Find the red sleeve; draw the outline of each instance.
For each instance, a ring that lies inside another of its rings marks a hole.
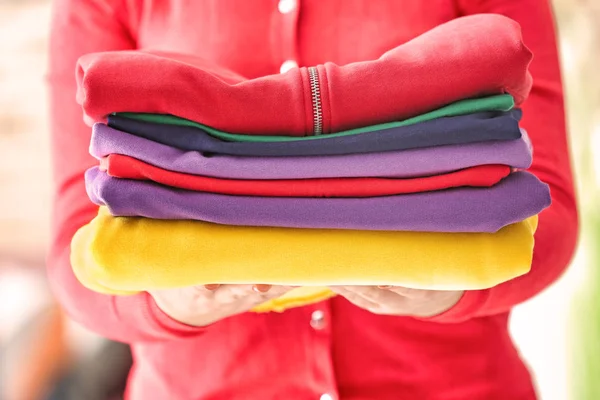
[[[508,311],[511,307],[532,297],[556,280],[569,264],[576,246],[578,226],[576,203],[566,131],[562,87],[553,16],[549,0],[458,0],[458,7],[462,14],[497,13],[510,17],[521,24],[525,44],[531,49],[534,55],[530,68],[533,79],[533,87],[529,97],[522,107],[524,116],[521,124],[528,132],[534,146],[534,157],[531,172],[551,187],[552,205],[540,215],[539,225],[535,237],[535,245],[532,268],[528,274],[487,290],[466,292],[457,305],[448,311],[431,319],[436,321],[459,322],[473,317],[484,316]]]
[[[88,154],[91,129],[83,123],[82,111],[75,101],[76,89],[75,69],[77,60],[82,54],[110,50],[133,49],[136,43],[127,28],[126,11],[120,0],[95,0],[91,1],[71,0],[55,0],[50,43],[50,61],[48,77],[50,88],[51,112],[51,139],[53,159],[54,187],[52,241],[48,262],[49,278],[56,296],[71,317],[88,328],[104,336],[125,342],[183,337],[187,335],[197,334],[200,330],[173,321],[160,311],[150,296],[145,293],[128,297],[107,296],[92,292],[81,285],[74,276],[69,260],[71,239],[77,229],[91,220],[97,212],[97,207],[90,202],[86,194],[84,182],[84,171],[98,162]]]

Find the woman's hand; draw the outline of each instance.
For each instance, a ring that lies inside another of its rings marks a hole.
[[[401,316],[431,317],[440,314],[454,306],[460,299],[463,295],[463,291],[436,291],[412,289],[400,287],[352,286],[337,286],[330,289],[344,297],[354,304],[375,314]]]
[[[230,316],[245,312],[262,303],[282,295],[293,288],[289,286],[282,286],[260,285],[209,285],[188,287],[164,290],[149,291],[160,309],[173,319],[185,324],[193,326],[205,326]]]

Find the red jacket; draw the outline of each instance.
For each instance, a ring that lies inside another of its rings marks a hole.
[[[50,67],[52,134],[56,196],[54,205],[53,242],[48,271],[57,296],[72,317],[97,333],[132,344],[135,360],[127,395],[129,399],[336,399],[529,400],[535,398],[530,376],[512,343],[506,327],[510,308],[538,293],[561,274],[571,258],[576,242],[577,216],[565,128],[563,99],[552,15],[547,0],[387,0],[233,0],[97,0],[93,1],[55,0]],[[80,55],[97,51],[145,48],[197,54],[250,78],[280,72],[280,68],[291,65],[310,66],[330,61],[340,64],[372,59],[439,24],[462,15],[489,12],[503,14],[521,23],[525,42],[535,55],[530,69],[535,83],[524,105],[523,127],[527,130],[535,148],[531,171],[550,186],[554,204],[541,215],[531,273],[488,290],[467,292],[454,308],[429,320],[375,315],[357,308],[341,298],[279,314],[246,314],[232,317],[205,328],[193,328],[175,322],[161,312],[147,293],[129,297],[113,297],[90,292],[77,283],[69,264],[69,243],[74,232],[96,215],[96,207],[87,199],[83,178],[84,170],[97,163],[88,153],[91,129],[83,123],[81,109],[76,103],[75,64]]]

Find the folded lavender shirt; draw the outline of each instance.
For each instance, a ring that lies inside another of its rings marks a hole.
[[[505,141],[491,141],[385,152],[343,155],[283,157],[251,157],[220,155],[208,156],[200,152],[182,150],[113,129],[103,124],[95,124],[93,130],[89,153],[98,159],[114,154],[127,155],[164,169],[191,174],[233,179],[294,179],[360,177],[389,177],[406,178],[441,174],[478,165],[491,164],[502,164],[521,169],[528,168],[532,160],[531,144],[525,130],[521,131],[522,135],[520,139]]]
[[[96,205],[107,205],[113,216],[140,216],[157,219],[180,219],[199,220],[228,225],[376,230],[449,232],[494,232],[505,226],[525,219],[540,212],[550,204],[549,187],[527,172],[513,173],[492,188],[458,188],[426,193],[368,198],[290,198],[233,196],[175,189],[149,182],[112,178],[95,167],[86,171],[86,186],[89,197]]]
[[[284,142],[228,142],[214,137],[205,131],[196,127],[171,125],[146,122],[115,115],[108,115],[108,126],[154,141],[185,150],[193,150],[221,154],[248,156],[288,156],[333,155],[378,152],[497,140],[515,140],[521,136],[518,123],[522,115],[521,110],[514,109],[507,112],[491,111],[435,119],[415,124],[366,132],[350,136],[332,137],[323,137],[316,140]]]

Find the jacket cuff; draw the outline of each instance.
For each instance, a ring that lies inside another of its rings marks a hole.
[[[208,328],[187,325],[173,319],[160,309],[150,294],[144,292],[134,296],[121,297],[115,296],[114,308],[121,320],[134,324],[142,324],[148,327],[154,333],[154,337],[167,340],[173,340],[189,338],[203,333]],[[136,321],[141,318],[143,321]],[[138,312],[132,311],[137,309]]]

